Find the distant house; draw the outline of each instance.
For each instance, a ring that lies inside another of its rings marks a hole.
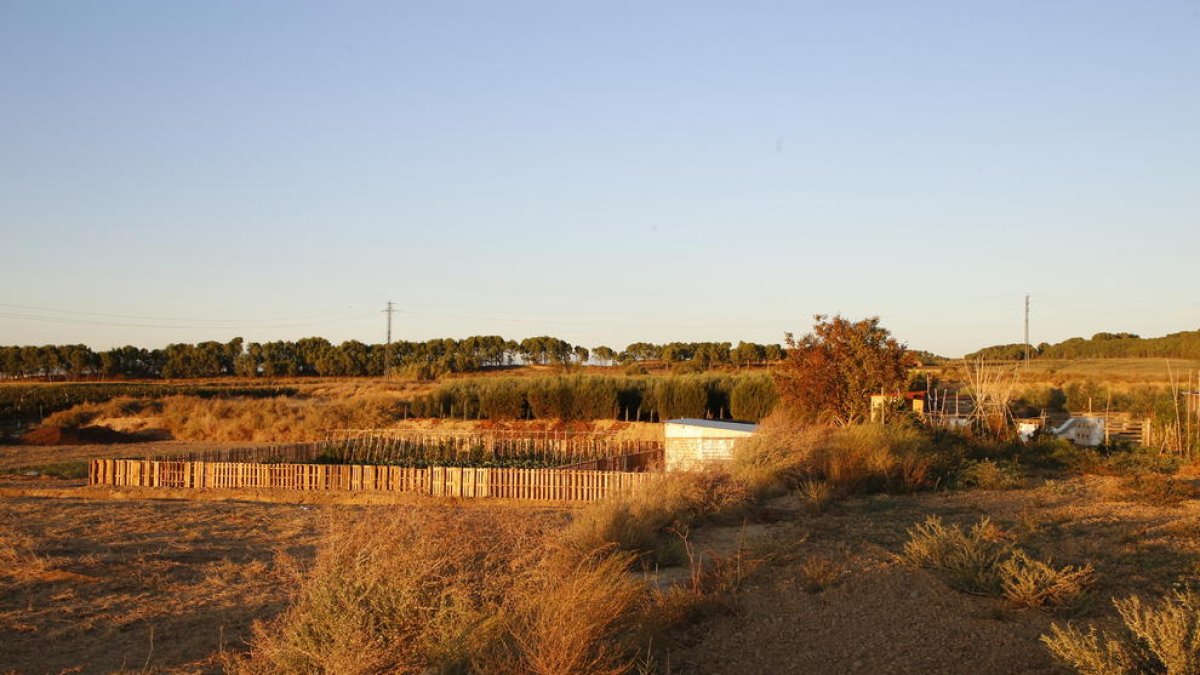
[[[708,465],[731,460],[735,441],[750,437],[757,428],[755,424],[727,421],[686,418],[668,420],[664,426],[664,438],[665,470],[670,471],[684,471],[701,469]]]

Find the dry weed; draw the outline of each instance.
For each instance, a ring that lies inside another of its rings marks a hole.
[[[1002,597],[1019,606],[1041,608],[1072,607],[1095,580],[1093,567],[1089,564],[1079,567],[1068,566],[1059,568],[1030,556],[1024,551],[1001,539],[999,532],[986,517],[966,531],[957,526],[947,526],[937,517],[931,516],[923,524],[912,527],[901,558],[912,565],[936,570],[944,574],[952,586],[965,592]]]
[[[1072,626],[1052,625],[1050,634],[1041,636],[1042,641],[1057,658],[1080,673],[1090,675],[1154,672],[1183,675],[1200,671],[1200,595],[1189,588],[1176,591],[1154,604],[1148,605],[1136,596],[1113,602],[1123,623],[1117,633],[1099,632],[1092,626],[1085,632]]]
[[[1014,551],[1008,559],[1001,563],[998,569],[1002,593],[1005,598],[1018,606],[1035,608],[1052,607],[1070,607],[1075,605],[1095,579],[1094,569],[1090,563],[1078,568],[1071,566],[1057,568],[1050,564],[1033,558],[1019,549]]]
[[[796,493],[801,503],[807,511],[813,514],[818,514],[824,511],[835,499],[834,491],[828,482],[816,480],[804,480],[797,488]]]
[[[832,586],[841,575],[842,571],[836,564],[826,558],[814,555],[807,558],[799,567],[801,588],[807,593],[816,594]]]
[[[1000,564],[1010,552],[1008,544],[998,540],[997,530],[986,517],[965,532],[958,526],[946,526],[937,516],[930,516],[923,524],[917,525],[909,530],[909,541],[905,543],[901,558],[914,566],[937,570],[945,574],[953,587],[970,593],[993,594],[999,589],[1000,582],[998,570]]]

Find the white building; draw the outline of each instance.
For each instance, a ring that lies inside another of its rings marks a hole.
[[[1054,435],[1061,439],[1066,439],[1077,445],[1088,447],[1095,447],[1104,443],[1106,439],[1105,434],[1105,420],[1100,417],[1071,417],[1062,425],[1051,430]]]
[[[665,470],[670,471],[684,471],[701,469],[707,464],[729,461],[732,457],[734,443],[753,434],[758,425],[748,423],[701,419],[681,418],[667,421],[664,426],[664,438]]]

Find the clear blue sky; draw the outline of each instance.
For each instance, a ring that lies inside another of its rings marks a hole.
[[[209,339],[324,337],[383,341],[383,303],[397,302],[396,337],[411,339],[497,333],[513,338],[546,333],[583,345],[676,340],[780,340],[784,331],[806,332],[814,312],[874,315],[909,345],[949,354],[1021,339],[1023,294],[1032,293],[1034,343],[1106,330],[1156,335],[1200,326],[1200,2],[975,2],[585,3],[13,2],[0,4],[0,344],[85,342],[95,347]]]

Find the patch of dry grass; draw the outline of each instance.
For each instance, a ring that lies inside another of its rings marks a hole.
[[[402,510],[387,516],[335,523],[319,547],[314,567],[299,577],[297,600],[279,619],[257,626],[250,655],[230,662],[231,670],[244,673],[309,672],[347,673],[414,672],[571,673],[617,673],[629,670],[635,648],[626,642],[636,622],[643,589],[627,572],[633,556],[611,550],[582,553],[554,544],[552,535],[561,525],[561,518],[495,513]]]
[[[663,477],[647,489],[589,505],[579,512],[563,534],[563,540],[580,552],[612,545],[639,555],[656,564],[679,564],[685,562],[686,552],[675,532],[687,529],[698,522],[735,520],[754,505],[755,496],[748,485],[727,472],[718,469],[704,472],[672,474]]]
[[[7,578],[19,582],[38,578],[51,568],[51,562],[46,556],[40,555],[35,550],[36,540],[27,534],[18,531],[9,524],[0,524],[0,578]]]
[[[1149,472],[1135,474],[1124,479],[1121,486],[1122,498],[1129,501],[1155,506],[1178,506],[1187,501],[1200,497],[1200,492],[1193,483],[1186,479]]]
[[[934,450],[930,438],[919,430],[902,425],[859,425],[837,429],[798,424],[784,415],[776,414],[765,420],[756,435],[736,447],[731,471],[753,486],[756,493],[771,494],[779,486],[794,487],[811,480],[823,483],[836,497],[875,492],[909,492],[931,487],[939,481],[951,459]]]

